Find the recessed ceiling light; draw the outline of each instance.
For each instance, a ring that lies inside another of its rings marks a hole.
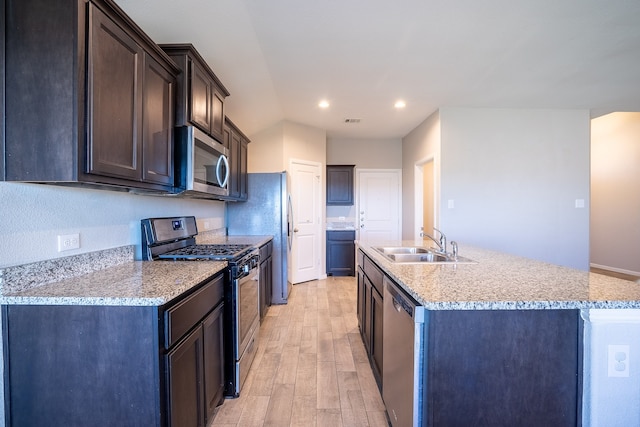
[[[406,105],[405,101],[401,100],[399,100],[395,102],[394,107],[398,109],[401,109],[406,107]]]
[[[329,107],[330,104],[329,103],[327,100],[321,100],[318,105],[319,107],[324,109]]]

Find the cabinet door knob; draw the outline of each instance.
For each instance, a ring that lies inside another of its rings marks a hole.
[[[300,230],[298,228],[294,228],[293,230],[294,232],[298,232]]]
[[[364,224],[362,224],[361,223],[360,228],[364,228]]]

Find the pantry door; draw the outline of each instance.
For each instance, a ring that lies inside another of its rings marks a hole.
[[[401,170],[395,169],[383,169],[379,170],[357,169],[358,193],[358,216],[359,234],[358,239],[364,242],[389,242],[401,240]]]
[[[321,252],[321,220],[322,216],[321,207],[321,163],[299,160],[291,160],[290,164],[293,235],[289,276],[292,284],[304,282],[320,278]]]

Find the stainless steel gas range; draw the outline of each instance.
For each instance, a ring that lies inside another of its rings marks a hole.
[[[191,216],[180,217],[150,218],[142,220],[142,260],[189,261],[226,260],[229,266],[229,275],[225,288],[225,344],[225,396],[230,397],[238,397],[258,347],[259,329],[259,250],[248,244],[196,244],[195,237],[198,233],[195,218]]]

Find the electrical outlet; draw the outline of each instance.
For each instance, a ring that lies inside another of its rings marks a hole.
[[[629,366],[630,362],[629,357],[629,345],[608,345],[608,377],[629,377]]]
[[[68,235],[57,235],[57,246],[58,252],[60,252],[79,248],[80,246],[79,234],[72,234]]]

